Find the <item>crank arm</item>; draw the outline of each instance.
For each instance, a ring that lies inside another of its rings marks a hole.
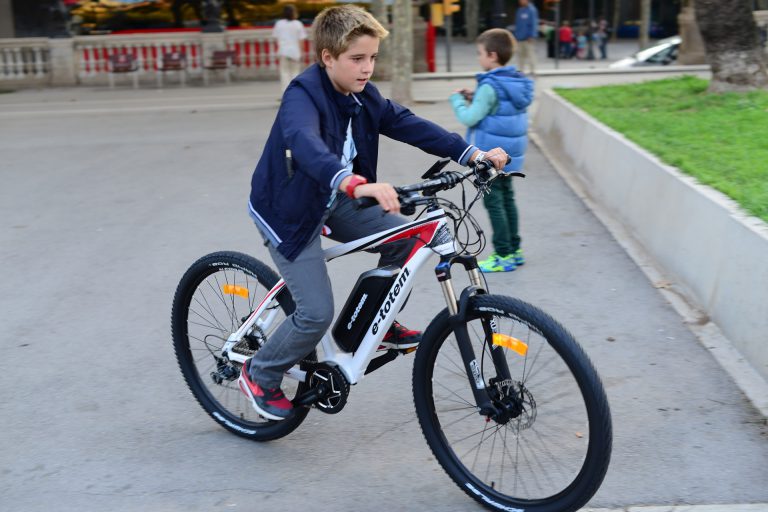
[[[328,389],[324,386],[316,386],[295,397],[292,402],[295,407],[302,406],[307,407],[311,406],[328,395]]]

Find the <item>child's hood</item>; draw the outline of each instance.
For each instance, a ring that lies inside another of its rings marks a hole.
[[[527,107],[532,102],[534,92],[533,81],[517,70],[515,66],[504,66],[487,72],[476,75],[478,84],[486,83],[492,86],[500,99],[505,95],[515,107],[522,109]]]

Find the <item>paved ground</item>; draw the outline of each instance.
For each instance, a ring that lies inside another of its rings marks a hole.
[[[227,433],[206,416],[186,390],[173,357],[169,328],[170,303],[178,278],[198,256],[219,249],[242,250],[268,260],[244,209],[250,175],[276,111],[277,84],[241,83],[228,87],[146,90],[67,89],[0,94],[0,259],[5,270],[0,294],[0,511],[305,510],[465,511],[478,509],[446,476],[429,453],[417,426],[410,396],[410,359],[400,359],[356,386],[345,411],[334,417],[314,412],[292,436],[269,444],[254,444]],[[613,460],[606,481],[589,506],[608,510],[661,504],[663,508],[638,508],[636,512],[685,511],[768,511],[768,426],[630,259],[533,146],[527,162],[529,177],[516,183],[528,264],[515,273],[491,277],[494,289],[536,303],[565,323],[585,346],[602,376],[612,405],[615,433]],[[384,139],[382,146],[382,175],[396,184],[412,181],[434,158]],[[418,84],[414,111],[458,131],[442,92],[453,84]],[[441,306],[440,290],[425,273],[423,300],[413,301],[401,319],[410,326],[422,327]],[[362,257],[335,268],[337,303],[371,259]],[[679,505],[715,505],[703,509]],[[487,229],[485,214],[476,212]]]

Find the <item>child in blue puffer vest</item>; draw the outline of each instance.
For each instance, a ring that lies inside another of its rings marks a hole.
[[[504,29],[491,29],[482,33],[476,40],[479,63],[485,72],[477,75],[478,87],[474,93],[465,89],[460,90],[451,95],[450,100],[453,110],[459,121],[468,126],[467,141],[478,147],[501,147],[510,155],[511,161],[503,170],[509,173],[522,170],[527,143],[528,114],[527,109],[534,96],[533,82],[514,67],[504,65],[513,57],[516,41],[510,32]],[[484,203],[489,215],[493,232],[492,241],[494,252],[486,259],[479,262],[482,272],[503,272],[512,271],[525,262],[520,246],[521,240],[518,231],[518,212],[515,204],[511,178],[495,180],[492,184],[490,194],[484,196]]]

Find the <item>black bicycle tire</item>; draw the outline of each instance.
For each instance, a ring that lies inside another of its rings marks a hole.
[[[258,425],[245,423],[222,407],[210,396],[202,382],[203,377],[197,371],[193,362],[187,331],[187,315],[192,297],[199,284],[208,276],[222,268],[234,268],[246,272],[256,279],[267,290],[271,289],[280,278],[269,266],[249,255],[232,251],[220,251],[203,256],[190,266],[180,281],[174,296],[171,318],[172,333],[175,353],[178,364],[189,390],[203,409],[220,425],[234,434],[255,441],[267,441],[277,439],[288,435],[302,423],[309,411],[306,407],[297,408],[292,416],[286,420],[274,421]],[[276,298],[287,317],[295,308],[295,304],[288,290],[284,288]],[[304,359],[317,361],[315,350]],[[302,382],[299,386],[299,391],[303,390],[305,386]]]
[[[587,355],[569,332],[549,315],[532,305],[511,297],[488,295],[479,295],[470,299],[467,315],[471,318],[483,315],[478,308],[483,307],[513,315],[541,332],[570,369],[580,388],[585,404],[590,426],[589,436],[590,444],[581,470],[570,485],[555,495],[543,500],[518,500],[496,492],[470,473],[464,465],[456,459],[440,429],[432,398],[432,368],[442,343],[451,334],[448,309],[443,310],[430,324],[424,334],[414,362],[413,375],[414,403],[422,432],[436,459],[453,481],[471,497],[490,510],[537,512],[567,512],[576,511],[587,503],[598,490],[606,474],[610,460],[612,445],[612,426],[609,405],[600,379]]]

